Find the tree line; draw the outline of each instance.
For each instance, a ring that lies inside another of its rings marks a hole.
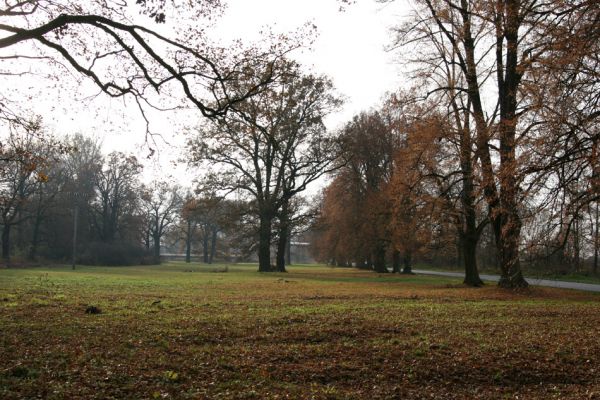
[[[593,257],[593,271],[598,271],[599,132],[598,23],[600,12],[596,2],[572,0],[547,2],[527,1],[424,0],[415,2],[412,16],[393,29],[393,48],[402,55],[411,86],[389,97],[380,109],[360,114],[343,129],[345,163],[323,195],[318,253],[335,263],[365,264],[383,273],[388,257],[397,271],[402,257],[406,271],[417,253],[423,256],[435,249],[443,256],[462,261],[466,272],[465,283],[480,286],[476,256],[482,240],[493,242],[493,259],[501,272],[500,286],[512,288],[528,286],[522,274],[522,263],[560,266],[561,270],[579,270],[585,257]]]
[[[441,259],[453,258],[464,265],[467,285],[481,285],[477,263],[482,254],[501,271],[501,287],[527,287],[521,264],[554,263],[579,269],[584,258],[593,253],[597,270],[599,178],[598,85],[599,10],[594,0],[527,1],[421,0],[414,2],[412,15],[394,28],[391,46],[405,62],[407,87],[388,96],[379,109],[360,113],[338,132],[325,129],[324,118],[342,104],[329,78],[309,72],[286,55],[300,42],[286,37],[273,38],[271,45],[223,49],[206,42],[196,19],[211,16],[223,6],[216,0],[197,6],[158,1],[136,2],[138,10],[160,24],[174,12],[182,18],[173,41],[150,29],[130,23],[124,7],[94,1],[85,6],[74,0],[60,4],[40,0],[7,5],[0,13],[1,18],[26,24],[0,24],[7,36],[0,39],[0,49],[35,41],[35,57],[59,61],[93,82],[108,96],[134,98],[144,119],[158,97],[183,100],[197,108],[203,120],[189,132],[186,158],[190,165],[203,171],[201,192],[228,199],[233,192],[250,211],[240,213],[244,227],[252,227],[260,271],[285,270],[284,250],[295,226],[302,226],[316,212],[317,254],[331,263],[362,266],[384,273],[390,261],[394,271],[409,271],[415,259],[434,253]],[[113,238],[125,232],[112,208],[126,209],[136,202],[126,194],[139,166],[131,157],[115,154],[102,161],[104,182],[94,186],[98,212],[88,213],[98,238]],[[149,207],[148,243],[157,249],[169,223],[157,210],[169,203],[169,197],[158,190],[138,198],[160,208]],[[4,158],[14,162],[38,184],[53,181],[22,147],[3,150]],[[324,176],[332,177],[317,210],[310,210],[301,195],[308,185]],[[35,123],[11,111],[5,100],[0,108],[0,118],[9,129],[35,131]],[[2,227],[9,232],[23,219],[8,212]],[[126,185],[108,189],[111,180],[128,174]],[[195,207],[189,202],[180,215],[191,215]],[[182,230],[189,236],[195,229],[190,221]],[[271,264],[271,246],[276,245],[275,265]],[[159,54],[152,45],[158,42],[165,48]],[[122,65],[122,69],[102,68],[109,64]],[[2,58],[6,63],[23,55]],[[123,195],[117,199],[103,192]],[[122,172],[117,166],[129,164]]]
[[[229,200],[210,193],[197,193],[166,181],[141,182],[142,165],[135,156],[119,152],[103,154],[98,140],[78,135],[63,140],[60,147],[46,135],[41,136],[23,133],[13,136],[6,144],[6,154],[12,146],[21,154],[21,159],[2,162],[2,178],[0,182],[0,214],[2,257],[6,264],[52,261],[107,265],[123,265],[160,263],[161,247],[165,245],[177,252],[186,252],[188,263],[192,254],[202,252],[202,262],[211,263],[216,259],[245,259],[252,250],[254,238],[251,231],[239,229],[252,206],[246,202]]]

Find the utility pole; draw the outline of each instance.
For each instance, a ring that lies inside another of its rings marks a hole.
[[[78,204],[76,204],[74,210],[74,216],[73,235],[73,239],[72,260],[72,270],[75,270],[76,259],[77,241],[78,216],[79,212],[79,208]]]

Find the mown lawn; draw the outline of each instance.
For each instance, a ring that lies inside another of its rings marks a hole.
[[[289,274],[258,274],[254,265],[237,265],[227,267],[174,263],[161,266],[117,268],[97,267],[0,270],[0,399],[42,398],[47,399],[188,399],[304,399],[521,398],[600,399],[600,295],[537,287],[523,292],[505,292],[493,286],[469,290],[450,278],[380,275],[362,271],[321,267],[291,267]],[[90,304],[101,309],[101,314],[85,314]]]

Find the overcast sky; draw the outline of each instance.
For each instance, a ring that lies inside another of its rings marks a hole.
[[[218,35],[225,38],[243,37],[258,41],[261,27],[268,25],[278,32],[290,32],[309,21],[317,26],[318,36],[311,51],[303,51],[295,56],[302,62],[313,67],[317,71],[331,76],[339,92],[347,97],[347,104],[342,112],[329,119],[334,124],[343,122],[362,109],[366,109],[378,103],[384,93],[395,89],[400,81],[398,66],[394,64],[394,55],[385,51],[385,47],[390,41],[389,27],[398,22],[403,14],[403,8],[407,3],[402,0],[384,6],[374,0],[359,0],[340,13],[340,0],[305,0],[301,1],[287,0],[229,0],[227,12],[217,27]]]
[[[398,66],[393,62],[396,55],[385,52],[385,47],[390,41],[389,27],[398,23],[405,13],[403,9],[408,3],[404,0],[399,0],[389,5],[383,5],[373,0],[360,0],[340,11],[341,0],[225,0],[228,6],[222,18],[217,21],[211,36],[226,43],[231,40],[240,38],[248,42],[260,41],[260,31],[269,25],[276,34],[294,31],[308,22],[316,24],[318,35],[311,49],[298,50],[293,56],[316,72],[329,75],[333,80],[338,92],[346,98],[345,106],[340,112],[327,118],[329,128],[335,128],[352,117],[355,113],[377,105],[385,92],[395,90],[401,81]],[[132,107],[124,107],[122,99],[110,99],[103,95],[91,102],[83,100],[92,93],[97,93],[97,89],[91,83],[88,88],[82,87],[77,90],[75,103],[69,100],[73,98],[72,90],[65,88],[64,100],[40,100],[53,102],[51,108],[44,113],[46,122],[56,133],[65,134],[79,132],[96,135],[103,140],[105,152],[116,150],[135,153],[141,156],[148,153],[148,148],[144,146],[144,124],[138,112]],[[181,152],[182,137],[180,132],[185,124],[194,125],[197,112],[190,112],[190,122],[179,114],[175,121],[166,115],[153,116],[154,130],[162,133],[172,146],[157,146],[158,154],[151,160],[146,160],[146,176],[175,174],[182,177],[183,166],[175,167],[173,162]],[[60,83],[39,83],[48,86],[44,89],[36,88],[51,98]],[[38,86],[28,82],[27,86]],[[39,109],[39,105],[31,105]]]

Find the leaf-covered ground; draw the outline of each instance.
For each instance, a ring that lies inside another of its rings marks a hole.
[[[255,266],[229,266],[227,273],[216,267],[175,264],[141,268],[82,268],[74,271],[64,268],[0,270],[0,399],[42,398],[47,399],[285,399],[391,399],[436,398],[600,399],[600,295],[538,287],[524,292],[506,292],[491,285],[481,289],[464,288],[456,280],[430,277],[379,275],[363,271],[317,267],[292,267],[289,274],[257,274]],[[89,305],[99,307],[101,314],[85,314]]]

